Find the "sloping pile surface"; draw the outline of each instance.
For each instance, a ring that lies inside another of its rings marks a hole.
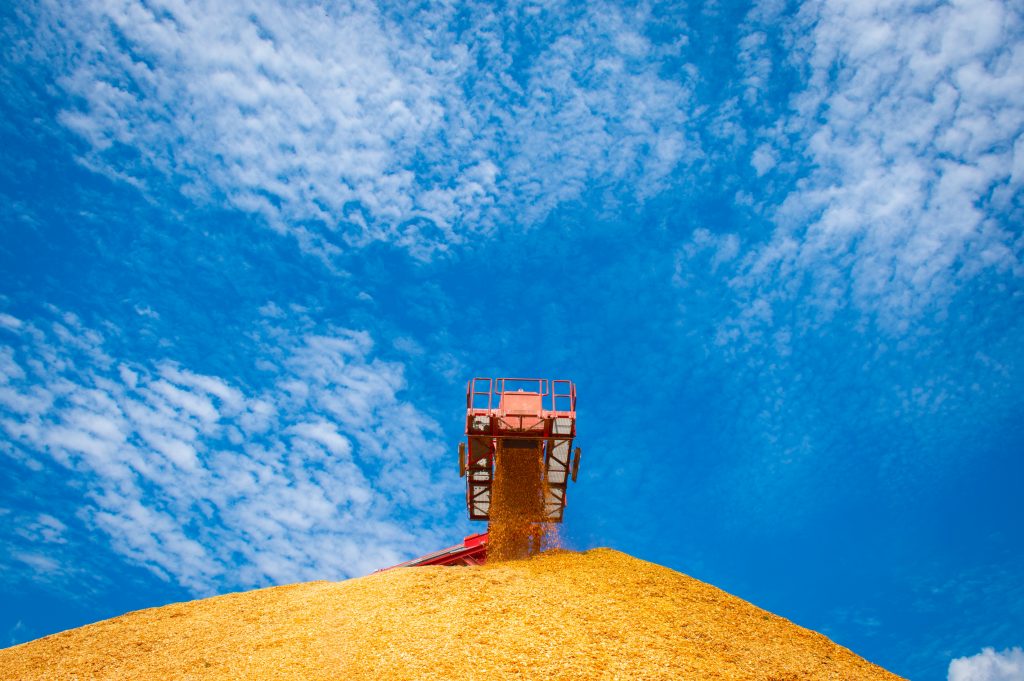
[[[425,567],[400,569],[339,583],[315,582],[229,595],[136,612],[0,651],[0,679],[555,679],[851,679],[862,680],[898,678],[823,637],[683,574],[605,548],[582,553],[550,552],[530,559],[470,568]]]

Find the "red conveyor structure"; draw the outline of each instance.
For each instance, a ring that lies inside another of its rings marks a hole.
[[[481,565],[486,561],[487,547],[487,533],[479,533],[464,538],[463,543],[440,550],[385,569],[420,566],[464,566]]]
[[[467,440],[459,445],[459,473],[467,480],[466,501],[470,520],[489,521],[492,489],[495,478],[500,475],[503,451],[521,453],[529,449],[543,460],[543,522],[562,523],[567,499],[566,493],[569,480],[576,481],[580,460],[580,449],[572,447],[576,432],[576,387],[570,380],[507,378],[473,378],[467,386],[465,435]],[[392,567],[479,565],[487,561],[487,532],[466,537],[463,543],[410,560]]]
[[[562,522],[566,502],[566,490],[570,476],[575,482],[579,464],[579,449],[572,449],[576,428],[576,386],[568,380],[497,378],[474,378],[467,387],[466,444],[460,444],[460,475],[467,477],[467,505],[470,519],[488,521],[493,483],[504,449],[536,449],[544,462],[544,515],[547,522]]]

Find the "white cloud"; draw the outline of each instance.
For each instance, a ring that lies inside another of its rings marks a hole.
[[[19,619],[7,632],[6,636],[7,640],[7,645],[11,646],[19,644],[32,637],[27,636],[28,628],[24,625],[23,621]]]
[[[535,224],[561,202],[574,200],[597,181],[637,180],[645,197],[663,188],[666,175],[693,151],[686,131],[689,91],[660,75],[649,57],[657,51],[642,34],[647,15],[597,3],[584,12],[550,7],[539,16],[525,17],[516,6],[497,14],[486,5],[468,9],[468,18],[441,7],[397,20],[366,1],[333,8],[265,0],[254,2],[99,0],[82,4],[44,0],[38,21],[40,59],[63,55],[56,80],[71,99],[59,121],[88,144],[81,162],[116,179],[143,187],[171,176],[187,195],[257,214],[278,231],[294,235],[305,249],[326,256],[374,241],[388,241],[424,258],[502,223]],[[554,34],[535,57],[517,41],[523,21]],[[465,20],[471,26],[457,34],[457,24]]]
[[[23,323],[18,319],[17,318],[5,313],[0,313],[0,326],[15,331],[19,329]]]
[[[284,311],[272,301],[268,301],[267,303],[259,308],[260,314],[266,317],[280,319],[286,316]]]
[[[1018,8],[992,0],[965,0],[957,3],[820,1],[803,4],[788,32],[789,66],[806,75],[805,87],[792,98],[786,115],[764,128],[751,160],[760,176],[782,159],[796,158],[813,172],[797,182],[782,205],[764,207],[777,226],[770,239],[750,247],[730,284],[741,306],[740,320],[753,313],[751,301],[766,299],[771,306],[792,301],[797,293],[827,319],[839,308],[851,306],[878,320],[883,328],[899,333],[928,310],[943,309],[960,288],[983,273],[1024,277],[1024,239],[1009,215],[1022,190],[1018,141],[1024,129],[1024,24]],[[778,24],[776,2],[755,11],[741,48],[752,98],[758,96],[769,56],[762,31],[773,29],[759,14]]]
[[[41,513],[32,518],[20,518],[14,532],[23,538],[35,543],[50,543],[63,544],[67,541],[65,535],[67,528],[65,524],[57,518],[49,514]]]
[[[437,424],[397,396],[404,385],[401,366],[372,358],[373,343],[366,333],[337,329],[328,334],[293,337],[277,329],[269,332],[276,345],[266,348],[277,377],[269,387],[255,392],[165,361],[148,365],[107,361],[102,338],[73,319],[67,319],[68,337],[26,322],[20,331],[20,342],[5,350],[7,386],[0,396],[0,431],[24,453],[57,461],[86,491],[92,505],[82,510],[84,520],[107,535],[116,551],[201,594],[225,586],[242,587],[318,578],[340,578],[364,573],[449,540],[447,505],[457,500],[457,480],[436,477],[435,464],[444,453]],[[62,519],[42,514],[23,529],[42,542],[62,542],[67,529]],[[56,570],[55,562],[36,550],[18,559],[38,570]],[[72,346],[65,341],[70,337],[91,339]]]
[[[690,89],[673,80],[658,77],[659,61],[648,58],[653,46],[630,29],[647,18],[640,12],[631,16],[619,8],[597,5],[537,57],[530,71],[524,103],[513,112],[510,131],[516,152],[505,164],[511,188],[508,194],[533,222],[541,219],[560,202],[577,198],[587,190],[596,176],[611,181],[629,180],[633,191],[642,196],[652,196],[665,187],[665,179],[679,163],[690,159],[696,147],[688,122],[694,105]]]
[[[991,648],[984,648],[981,653],[973,656],[958,658],[951,660],[948,671],[948,681],[1024,681],[1024,651],[1019,646],[999,652]]]
[[[772,169],[777,163],[777,156],[773,149],[769,146],[764,144],[755,149],[751,160],[751,164],[756,170],[758,177],[762,176]]]
[[[47,556],[36,553],[16,553],[13,557],[18,561],[24,563],[33,570],[39,573],[50,574],[55,573],[60,571],[61,567],[58,562]]]
[[[81,101],[83,107],[64,110],[61,121],[91,144],[85,162],[98,169],[142,179],[148,168],[179,176],[190,194],[212,198],[220,196],[235,207],[262,215],[274,229],[295,233],[307,246],[333,250],[332,239],[351,242],[396,236],[397,226],[421,210],[416,201],[416,176],[407,166],[417,147],[438,130],[444,116],[443,99],[461,55],[435,56],[425,46],[395,40],[401,32],[368,4],[326,10],[318,6],[208,2],[160,3],[113,0],[73,6],[55,2],[48,7],[50,22],[67,22],[52,35],[53,41],[80,40],[79,52],[60,84]],[[296,224],[319,222],[325,230],[318,235]],[[437,214],[443,232],[451,215]],[[452,192],[464,191],[456,175]]]
[[[733,470],[767,471],[760,501],[736,500],[781,509],[790,491],[800,488],[833,458],[836,433],[873,421],[879,433],[904,426],[908,444],[878,456],[879,476],[895,494],[909,480],[949,474],[956,452],[938,453],[946,444],[978,427],[977,395],[1013,394],[1013,363],[1007,377],[975,368],[974,352],[1011,357],[1015,331],[1000,321],[1000,290],[1016,291],[1024,274],[1020,209],[1024,187],[1017,169],[1017,142],[1024,130],[1024,27],[1019,8],[995,2],[845,2],[824,0],[794,4],[768,0],[751,12],[737,47],[742,82],[727,84],[725,95],[739,102],[727,119],[740,127],[730,148],[748,153],[751,226],[733,236],[699,228],[677,248],[676,279],[683,328],[742,397],[731,408],[746,440]],[[731,472],[721,489],[748,489],[753,475]],[[932,451],[929,468],[920,462],[919,451]],[[980,293],[954,308],[958,295]],[[746,218],[745,208],[737,207],[733,217]],[[828,410],[829,400],[849,408]],[[807,502],[793,514],[808,513]]]

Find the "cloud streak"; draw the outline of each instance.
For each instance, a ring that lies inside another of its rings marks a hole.
[[[296,337],[273,329],[262,370],[271,374],[268,388],[252,392],[218,377],[196,373],[167,360],[144,365],[118,361],[105,354],[103,338],[67,313],[51,324],[18,323],[14,342],[0,351],[0,427],[26,466],[43,457],[73,472],[91,502],[81,513],[90,526],[106,534],[117,552],[200,594],[225,586],[246,587],[319,578],[339,578],[362,574],[444,541],[445,528],[438,527],[456,490],[435,478],[435,466],[443,454],[438,425],[396,394],[404,387],[402,366],[374,359],[371,339],[366,333],[339,329]],[[40,536],[39,547],[61,540],[64,522],[43,514],[24,530]],[[51,560],[39,552],[23,560]]]
[[[597,5],[584,12],[554,8],[532,14],[521,6],[497,13],[486,6],[468,8],[464,20],[443,9],[395,17],[371,3],[358,2],[329,9],[265,1],[253,4],[107,0],[78,5],[45,1],[39,6],[40,42],[48,55],[65,54],[56,68],[58,82],[74,103],[61,112],[59,122],[86,143],[79,159],[90,168],[148,190],[171,179],[188,196],[257,215],[277,231],[294,235],[305,249],[327,257],[377,241],[390,242],[423,259],[506,224],[536,225],[561,203],[575,200],[596,185],[640,180],[647,196],[663,188],[668,174],[695,151],[686,127],[689,89],[659,75],[658,62],[667,55],[642,34],[647,15]],[[544,44],[521,45],[522,25],[542,25]]]
[[[850,464],[839,455],[853,441],[886,443],[858,449],[858,464],[873,470],[895,500],[908,488],[941,479],[964,466],[981,423],[997,424],[1020,408],[1016,387],[1021,375],[1014,348],[1019,345],[1016,294],[1024,277],[1019,137],[1024,129],[1024,46],[1021,13],[1004,4],[979,0],[957,4],[807,2],[788,15],[784,3],[760,2],[749,15],[737,43],[739,76],[732,85],[740,114],[760,123],[743,127],[749,139],[734,141],[732,149],[748,154],[747,201],[735,201],[733,210],[750,218],[741,231],[709,223],[694,230],[677,248],[675,278],[688,341],[705,354],[713,379],[729,383],[731,421],[743,440],[722,490],[759,489],[764,495],[741,495],[736,504],[785,509],[793,489],[824,487],[822,470],[840,471]],[[797,514],[844,492],[840,485],[792,507]],[[802,84],[779,96],[788,74]]]
[[[903,335],[922,315],[944,311],[956,293],[983,275],[1023,277],[1024,234],[1020,232],[1024,115],[1024,43],[1020,38],[1024,20],[1014,7],[988,0],[973,0],[949,4],[816,2],[803,5],[796,16],[781,22],[779,3],[763,2],[753,11],[741,49],[745,101],[770,112],[779,108],[764,89],[769,73],[789,69],[802,74],[805,85],[789,97],[788,108],[757,131],[750,163],[766,184],[791,183],[780,204],[772,197],[755,207],[775,225],[767,240],[748,239],[726,272],[734,310],[723,323],[723,337],[753,337],[785,316],[785,308],[796,301],[819,323],[828,323],[840,310],[853,309],[886,333]],[[785,58],[771,51],[763,35],[784,26]],[[681,251],[684,255],[701,244],[695,242]]]

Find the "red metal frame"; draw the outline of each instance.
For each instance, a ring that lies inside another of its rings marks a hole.
[[[570,478],[575,482],[579,461],[579,449],[572,450],[576,424],[576,389],[572,382],[564,379],[474,378],[467,385],[466,449],[460,443],[460,474],[467,477],[467,505],[471,520],[489,520],[490,497],[496,462],[506,441],[514,441],[510,448],[521,449],[525,446],[540,449],[543,455],[546,481],[545,515],[548,522],[561,522],[566,504],[566,489]],[[461,543],[379,571],[402,567],[439,565],[444,566],[483,565],[487,556],[488,533],[469,535]]]
[[[375,571],[381,572],[395,568],[421,566],[465,566],[480,565],[486,562],[488,536],[486,532],[465,537],[463,543],[453,546],[386,568]]]
[[[468,382],[466,423],[467,451],[463,472],[467,479],[467,506],[471,520],[488,520],[495,463],[506,440],[529,441],[542,448],[547,482],[546,519],[551,522],[561,522],[566,502],[566,488],[570,477],[574,478],[578,461],[572,461],[576,422],[576,388],[571,381],[563,379],[554,380],[531,378],[477,378]]]
[[[542,407],[546,412],[562,414],[575,414],[576,404],[576,387],[570,380],[562,379],[553,380],[530,378],[482,378],[478,377],[471,380],[467,387],[467,414],[485,415],[500,409],[502,395],[520,392],[540,395],[542,399]],[[533,384],[537,390],[524,390],[520,387],[515,389],[516,384]],[[486,396],[486,406],[481,406],[477,397]],[[506,390],[507,384],[512,382],[513,390]],[[479,389],[481,383],[487,387]],[[560,385],[565,392],[559,390]]]

